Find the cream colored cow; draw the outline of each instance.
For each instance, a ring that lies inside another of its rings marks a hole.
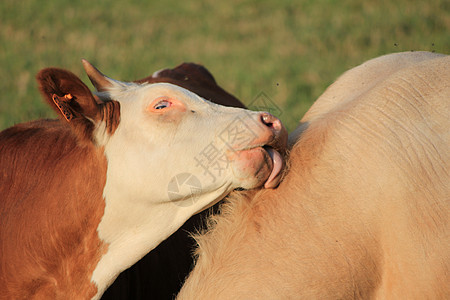
[[[450,56],[425,52],[408,52],[388,55],[371,60],[347,72],[328,88],[303,118],[299,127],[291,136],[290,169],[277,190],[264,190],[233,194],[221,215],[214,218],[209,232],[199,237],[198,262],[179,294],[178,299],[446,299],[450,297]]]

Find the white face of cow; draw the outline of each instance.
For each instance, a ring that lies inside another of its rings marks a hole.
[[[172,202],[180,207],[187,205],[203,194],[227,193],[236,188],[253,188],[265,184],[269,187],[273,186],[274,176],[279,174],[279,154],[275,151],[268,151],[262,147],[266,145],[282,149],[285,132],[279,120],[268,114],[235,108],[220,106],[203,99],[185,89],[168,83],[147,84],[143,85],[116,83],[108,91],[108,97],[120,102],[120,124],[112,136],[105,135],[101,123],[97,131],[97,140],[104,146],[108,161],[108,177],[114,184],[113,190],[124,191],[135,199],[143,198],[155,203]],[[180,190],[178,194],[171,184],[184,178],[183,173],[199,184],[189,189],[189,195]],[[208,203],[199,204],[201,209]]]
[[[185,89],[168,83],[144,84],[118,82],[106,77],[108,86],[100,89],[99,97],[116,100],[120,103],[120,123],[112,135],[107,132],[105,122],[98,123],[94,134],[97,144],[103,147],[108,163],[106,184],[104,194],[106,203],[104,215],[98,229],[100,238],[109,243],[108,253],[103,257],[94,273],[93,280],[100,283],[116,270],[116,265],[112,266],[111,261],[121,259],[120,271],[134,263],[180,227],[189,217],[222,199],[227,194],[237,188],[274,187],[278,184],[283,163],[279,151],[283,152],[287,142],[287,133],[280,121],[268,113],[254,112],[242,109],[220,106],[205,100]]]

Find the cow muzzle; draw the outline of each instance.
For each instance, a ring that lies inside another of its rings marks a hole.
[[[285,159],[288,136],[287,131],[279,119],[267,112],[263,112],[253,115],[250,122],[246,122],[247,129],[253,136],[247,143],[243,144],[238,142],[231,146],[231,150],[227,152],[227,156],[228,160],[233,162],[233,170],[236,176],[241,179],[242,188],[250,188],[263,186],[266,188],[273,188],[277,187],[282,177],[282,171],[285,165]]]

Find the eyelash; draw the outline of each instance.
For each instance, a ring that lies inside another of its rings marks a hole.
[[[166,108],[171,106],[171,102],[170,102],[166,100],[162,100],[158,102],[154,107],[154,108],[158,110]],[[161,106],[164,105],[166,106],[158,108],[160,106]]]

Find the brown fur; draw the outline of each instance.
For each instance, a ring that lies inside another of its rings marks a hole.
[[[371,298],[444,299],[449,298],[450,258],[449,212],[450,178],[449,134],[450,58],[428,53],[403,53],[373,60],[346,73],[321,96],[305,116],[303,122],[293,134],[289,173],[277,189],[238,193],[229,197],[221,215],[213,218],[208,232],[198,238],[198,262],[179,294],[179,299],[367,299]]]
[[[105,123],[107,133],[112,134],[119,124],[120,116],[120,108],[118,102],[113,101],[97,104],[88,88],[72,73],[58,69],[44,69],[37,76],[41,91],[45,98],[58,114],[65,116],[60,120],[41,120],[17,125],[0,132],[0,297],[4,299],[85,299],[93,297],[97,292],[97,288],[91,281],[92,274],[100,258],[107,251],[107,246],[100,241],[97,234],[97,227],[103,215],[105,206],[103,191],[106,180],[107,161],[102,148],[95,146],[93,134],[95,126],[93,121]]]
[[[79,145],[75,136],[68,125],[51,120],[32,122],[16,126],[0,133],[0,164],[2,168],[0,191],[1,198],[0,209],[0,241],[1,245],[0,294],[3,299],[66,299],[89,298],[97,293],[96,287],[90,283],[90,277],[101,255],[106,251],[107,245],[102,245],[97,235],[96,229],[103,214],[104,204],[102,193],[106,178],[106,160],[101,150],[92,145]]]

